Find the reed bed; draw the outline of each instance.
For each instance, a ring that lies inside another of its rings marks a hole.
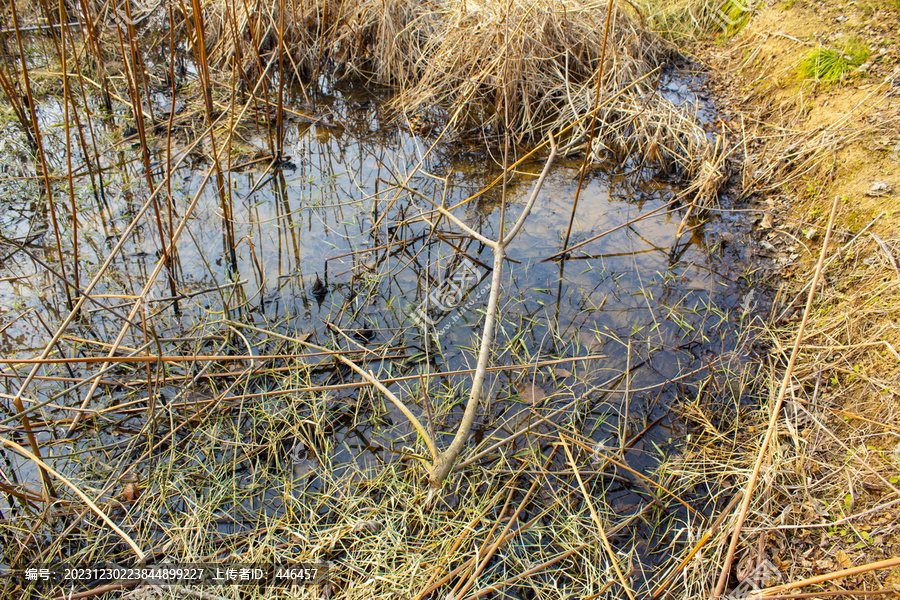
[[[512,421],[542,419],[522,434],[506,436],[513,426],[501,419],[492,434],[476,447],[437,504],[430,502],[427,483],[416,458],[425,452],[404,422],[384,429],[385,402],[366,384],[356,391],[318,390],[319,367],[307,358],[289,358],[303,352],[303,344],[283,343],[277,368],[269,359],[248,357],[236,371],[226,353],[240,351],[221,336],[221,322],[212,314],[192,329],[190,337],[215,343],[220,360],[205,362],[171,398],[148,407],[141,367],[119,367],[104,385],[123,389],[118,377],[130,381],[116,405],[92,412],[96,424],[81,427],[79,450],[68,457],[76,486],[97,501],[102,513],[140,544],[147,561],[263,565],[305,562],[328,566],[326,584],[264,589],[208,585],[200,589],[139,584],[114,593],[127,598],[183,596],[273,598],[375,598],[482,597],[500,589],[504,593],[548,598],[561,592],[587,598],[615,590],[644,595],[662,572],[642,572],[636,549],[649,543],[658,548],[678,527],[698,528],[704,519],[698,510],[681,508],[696,492],[668,482],[636,481],[615,450],[599,447],[582,433],[586,407],[624,376],[617,373],[601,382],[592,363],[579,364],[576,374],[554,374],[559,383],[553,397],[577,399],[561,409],[534,403]],[[56,556],[89,564],[129,564],[134,554],[118,534],[67,494],[61,494],[48,518],[63,528],[40,545],[29,544],[28,529],[43,527],[39,517],[16,513],[5,521],[3,532],[22,562],[41,565]],[[368,452],[348,456],[337,443],[333,430],[349,420],[372,435]],[[103,460],[105,421],[139,418],[144,433],[115,442],[110,460]],[[436,429],[452,426],[455,389],[431,385]],[[529,380],[547,356],[518,357],[518,335],[502,340],[496,351],[523,362],[518,380]],[[104,587],[73,590],[34,583],[13,588],[25,596],[64,597],[73,591],[99,597]],[[634,486],[645,499],[626,504],[608,501],[610,493],[620,499],[622,486]],[[642,433],[632,431],[616,445],[627,449]],[[412,395],[421,395],[419,378],[404,383]],[[508,449],[497,451],[493,442],[507,440]],[[5,491],[20,494],[23,487],[4,485]],[[385,365],[373,372],[388,382]],[[175,368],[163,379],[180,380]]]
[[[77,444],[61,441],[69,453],[60,457],[54,443],[41,448],[48,461],[66,462],[72,489],[59,489],[48,514],[36,510],[43,502],[40,489],[5,480],[2,487],[21,507],[11,509],[1,531],[18,564],[41,565],[56,558],[92,564],[132,564],[136,553],[123,537],[134,541],[146,561],[266,565],[304,561],[329,565],[328,584],[273,589],[208,585],[200,589],[142,584],[108,593],[129,598],[174,598],[200,594],[207,598],[377,598],[482,597],[495,592],[531,597],[628,595],[647,596],[678,568],[682,549],[701,536],[728,501],[732,486],[714,474],[677,476],[676,468],[647,476],[632,469],[623,455],[651,428],[615,397],[627,391],[636,362],[610,366],[592,350],[572,346],[572,328],[545,341],[560,353],[530,352],[522,343],[535,325],[514,295],[505,301],[506,323],[500,329],[489,363],[504,367],[492,373],[489,415],[499,414],[482,441],[468,449],[453,482],[432,502],[421,461],[427,450],[412,429],[367,381],[346,382],[333,357],[339,354],[353,359],[417,404],[437,432],[454,428],[464,378],[411,372],[392,337],[364,349],[336,326],[327,352],[310,352],[305,337],[285,335],[281,322],[250,325],[225,316],[203,298],[217,293],[235,303],[227,312],[234,315],[245,302],[233,284],[178,297],[187,322],[181,337],[123,344],[114,357],[101,355],[111,344],[67,335],[64,339],[80,360],[60,359],[77,370],[62,395],[43,408],[29,405],[34,429],[75,427]],[[101,596],[105,587],[68,588],[6,580],[7,588],[27,597]],[[716,364],[715,383],[702,384],[698,398],[736,378],[733,369],[748,340],[744,338],[734,355],[724,354]],[[156,328],[164,325],[175,298],[152,297],[146,317]],[[342,428],[369,435],[357,452],[343,446],[335,431]],[[74,409],[97,376],[102,393],[83,414]],[[594,429],[614,425],[617,434],[607,446],[591,440]],[[357,267],[370,280],[389,276],[389,264]],[[95,298],[109,308],[140,304],[141,298]],[[651,331],[637,344],[651,354],[664,346]],[[554,382],[548,395],[525,391],[542,380]],[[645,551],[663,556],[658,569],[646,569]],[[93,511],[73,495],[73,488],[96,501]],[[361,290],[360,301],[371,302],[376,285]],[[13,415],[4,436],[23,429]],[[664,458],[645,444],[646,461]],[[606,402],[608,415],[599,421],[594,411]],[[692,373],[683,374],[684,389],[692,389]],[[705,332],[686,329],[682,334],[696,339]],[[657,396],[665,382],[641,393]],[[34,545],[31,531],[41,532],[41,543]],[[63,367],[45,357],[42,367]],[[109,427],[120,427],[125,435],[110,435]],[[167,355],[155,355],[162,343]]]
[[[129,29],[126,18],[107,12],[90,13],[96,26],[96,47],[120,45],[126,56],[119,58],[108,50],[95,50],[90,64],[104,89],[117,90],[118,97],[138,100],[171,79],[179,82],[181,101],[189,108],[176,115],[175,128],[188,122],[191,112],[206,112],[204,96],[216,114],[229,110],[232,93],[253,98],[253,109],[240,115],[241,120],[257,116],[271,139],[270,150],[277,155],[284,120],[298,116],[284,111],[285,83],[299,84],[302,97],[309,103],[306,88],[325,81],[358,80],[393,89],[395,121],[399,126],[446,140],[484,139],[495,148],[503,143],[530,146],[545,139],[548,132],[567,132],[562,143],[568,153],[589,151],[594,161],[611,157],[637,165],[677,172],[694,185],[701,204],[712,201],[727,176],[729,151],[716,133],[709,135],[700,127],[691,106],[675,106],[654,92],[660,75],[673,51],[671,44],[647,28],[645,10],[624,1],[614,5],[590,0],[491,3],[476,1],[428,2],[358,0],[314,3],[205,0],[164,9],[161,5],[137,11],[138,26]],[[151,64],[140,64],[150,58],[128,50],[128,40],[166,50]],[[197,78],[186,76],[185,61],[197,63],[200,72]],[[189,42],[171,46],[166,37]]]
[[[311,352],[307,338],[287,334],[281,322],[245,326],[240,317],[254,309],[236,280],[223,280],[207,262],[212,288],[185,289],[176,256],[193,242],[206,261],[190,223],[205,192],[216,199],[229,274],[234,275],[239,244],[260,269],[252,242],[235,238],[230,172],[256,164],[266,176],[282,167],[285,120],[327,121],[328,115],[288,108],[288,91],[307,101],[310,82],[354,79],[394,87],[397,122],[420,131],[424,119],[445,142],[481,138],[487,151],[504,144],[536,146],[549,132],[561,133],[562,152],[676,172],[689,182],[683,197],[692,208],[712,205],[727,174],[729,151],[723,139],[707,135],[690,107],[678,107],[660,98],[653,89],[671,49],[647,30],[630,6],[591,2],[428,3],[359,1],[310,3],[195,2],[107,7],[84,1],[72,10],[47,3],[10,5],[3,59],[10,128],[31,162],[21,175],[45,222],[39,233],[1,241],[6,256],[30,257],[59,293],[60,313],[44,346],[2,371],[11,386],[0,437],[12,472],[28,463],[41,477],[41,486],[4,478],[0,486],[7,499],[2,530],[6,558],[20,566],[57,560],[129,563],[139,560],[270,562],[281,560],[330,562],[330,585],[280,591],[285,598],[482,597],[500,589],[525,597],[647,595],[681,559],[683,530],[692,541],[730,499],[734,487],[710,470],[687,486],[675,459],[654,479],[629,468],[623,455],[653,425],[629,422],[627,402],[618,415],[614,450],[597,444],[583,430],[592,405],[630,384],[630,361],[600,383],[595,352],[583,353],[585,369],[553,371],[554,361],[570,360],[571,338],[549,340],[560,352],[528,356],[521,341],[530,331],[527,318],[499,336],[489,362],[518,373],[510,378],[532,406],[508,411],[477,447],[468,448],[452,485],[434,503],[421,467],[427,448],[368,382],[349,382],[337,356],[360,363],[386,384],[401,384],[437,437],[456,426],[462,383],[398,377],[411,350],[404,346],[361,347],[351,330],[336,329],[327,349]],[[67,258],[79,266],[79,202],[92,201],[109,213],[111,203],[121,209],[120,229],[99,244],[105,251],[89,269],[68,271]],[[147,228],[158,260],[133,280],[113,265],[138,228]],[[368,462],[337,445],[335,431],[350,424],[380,432]],[[236,597],[234,588],[166,589],[144,585],[118,593],[130,597]],[[63,127],[47,128],[36,108],[62,90]],[[62,597],[68,589],[5,579],[5,588],[37,597]],[[340,310],[351,323],[377,288],[373,283]],[[199,176],[184,198],[177,189],[179,166],[191,162]],[[555,382],[551,398],[543,398],[528,381],[540,369]],[[643,573],[640,550],[666,555],[664,569]],[[375,273],[360,265],[350,280],[371,283],[388,276],[386,263]],[[404,207],[387,239],[412,239]],[[33,236],[54,236],[56,257],[39,257]],[[43,50],[26,57],[23,33],[35,26]],[[608,500],[624,488],[634,493],[629,504]],[[524,417],[541,424],[523,430],[515,427]],[[67,161],[52,160],[57,147],[65,147]],[[47,431],[64,433],[69,441],[48,439]],[[87,586],[81,597],[107,593]],[[609,39],[602,35],[610,7]],[[425,339],[423,354],[436,351]]]
[[[547,133],[567,130],[567,153],[589,150],[596,161],[611,156],[631,163],[676,171],[695,184],[702,203],[713,199],[727,175],[726,151],[704,133],[690,107],[677,107],[654,93],[654,86],[673,49],[660,37],[645,30],[641,14],[625,3],[612,7],[609,34],[605,37],[606,2],[582,1],[525,2],[520,0],[500,4],[476,1],[411,3],[402,0],[385,4],[364,0],[304,9],[289,14],[279,46],[287,49],[293,74],[329,72],[341,77],[355,76],[396,89],[395,106],[400,124],[415,130],[442,131],[444,136],[482,137],[497,145],[503,138],[514,144],[532,144],[545,138]],[[263,41],[279,31],[280,15],[260,16],[254,21],[237,7],[237,31],[252,21],[258,25],[244,39]],[[230,41],[222,24],[217,30],[215,63],[234,64],[235,55],[249,56],[252,50]],[[223,22],[228,9],[222,3],[206,5],[207,21]],[[596,122],[587,117],[599,112]],[[591,121],[598,129],[589,132]]]

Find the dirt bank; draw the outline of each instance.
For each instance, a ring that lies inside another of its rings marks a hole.
[[[753,243],[775,259],[783,285],[768,321],[760,324],[772,342],[770,357],[769,406],[743,425],[756,431],[733,449],[748,456],[731,464],[749,469],[738,478],[745,485],[759,449],[800,325],[833,202],[838,199],[834,233],[827,249],[827,257],[771,443],[766,453],[734,559],[736,577],[746,577],[767,560],[777,567],[777,576],[759,585],[794,582],[824,574],[831,580],[790,592],[898,589],[900,573],[896,564],[869,565],[900,556],[900,483],[900,395],[900,335],[897,324],[900,320],[900,236],[897,209],[900,180],[900,64],[898,37],[900,6],[897,2],[807,2],[791,0],[760,5],[740,32],[694,48],[695,57],[708,67],[714,92],[728,117],[720,123],[741,155],[740,186],[751,208],[757,210],[758,226]],[[843,578],[831,579],[839,570],[863,567]]]

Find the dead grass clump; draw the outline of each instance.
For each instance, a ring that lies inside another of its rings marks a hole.
[[[463,129],[475,127],[492,133],[507,129],[503,105],[509,105],[508,128],[518,142],[541,137],[548,127],[559,127],[558,114],[568,102],[579,103],[578,117],[584,115],[591,106],[593,98],[570,97],[571,87],[595,81],[603,50],[606,3],[582,1],[532,3],[517,1],[506,4],[481,2],[448,3],[442,14],[432,55],[419,62],[425,67],[415,81],[409,81],[395,104],[407,113],[442,111],[445,119]],[[610,29],[602,87],[604,94],[613,94],[638,81],[659,65],[664,55],[664,47],[660,40],[646,33],[635,18],[623,11],[614,11]]]
[[[897,291],[900,279],[897,267],[898,241],[863,232],[839,248],[825,262],[825,283],[819,288],[771,442],[765,455],[727,581],[726,591],[747,582],[768,590],[762,596],[778,595],[774,586],[792,584],[808,592],[832,590],[832,574],[855,567],[841,583],[841,590],[890,590],[896,583],[896,561],[900,535],[895,526],[900,484],[900,428],[897,424],[900,368]],[[672,491],[686,496],[693,490],[708,489],[719,515],[722,506],[746,484],[759,452],[759,441],[765,435],[779,383],[797,334],[800,307],[794,295],[785,294],[773,307],[771,319],[780,325],[776,328],[765,325],[772,343],[768,361],[755,376],[740,377],[741,382],[769,382],[755,390],[760,404],[754,406],[753,384],[739,393],[716,393],[721,386],[712,382],[682,404],[682,415],[695,427],[685,450],[660,465],[658,479],[668,483]],[[690,540],[683,551],[683,569],[671,584],[684,590],[680,597],[704,597],[715,584],[735,522],[730,518],[706,540]],[[816,587],[802,585],[811,574],[823,576]],[[805,298],[809,287],[798,290],[797,298]]]
[[[353,75],[396,87],[400,93],[394,105],[404,113],[439,116],[456,128],[497,132],[505,127],[504,102],[510,107],[508,128],[519,140],[541,139],[569,97],[567,86],[594,81],[603,51],[606,3],[587,0],[493,3],[480,1],[428,2],[356,0],[319,6],[286,6],[282,15],[279,2],[268,6],[214,1],[203,4],[211,63],[218,66],[241,66],[246,73],[258,72],[257,57],[264,69],[275,59],[283,46],[297,75],[330,71],[338,76]],[[659,65],[667,52],[662,40],[646,32],[635,17],[624,10],[614,10],[608,43],[602,89],[611,94],[635,83]]]
[[[428,121],[445,134],[482,137],[497,145],[506,133],[513,144],[533,144],[545,138],[548,131],[568,130],[568,152],[587,149],[587,139],[593,137],[595,154],[610,152],[621,158],[676,170],[692,179],[701,176],[705,196],[714,195],[725,177],[722,148],[714,149],[689,107],[677,107],[655,94],[653,86],[671,48],[660,37],[648,32],[630,5],[613,6],[604,56],[604,37],[607,3],[587,0],[545,1],[536,4],[519,0],[498,4],[478,1],[417,3],[395,0],[387,3],[362,0],[312,7],[255,6],[214,1],[204,4],[211,63],[222,67],[238,65],[248,82],[262,72],[272,74],[281,69],[305,79],[326,72],[337,78],[351,76],[394,87],[397,92],[392,104],[403,124]],[[590,116],[596,106],[600,118],[594,135],[588,135]],[[597,98],[598,73],[603,56],[601,92]],[[715,173],[702,173],[704,161],[714,169]]]
[[[599,134],[594,138],[593,151],[598,160],[602,155],[610,153],[621,161],[630,160],[638,163],[655,165],[670,172],[685,175],[689,183],[684,192],[685,196],[693,195],[700,206],[713,201],[728,175],[727,150],[723,136],[714,135],[715,143],[711,143],[704,129],[688,109],[676,106],[654,94],[641,98],[621,97],[601,113]]]
[[[376,80],[382,84],[402,86],[423,69],[420,59],[431,54],[431,45],[440,37],[436,30],[440,22],[440,4],[395,0],[386,3],[369,0],[354,0],[349,2],[297,3],[286,2],[260,3],[209,0],[201,3],[211,64],[219,68],[233,69],[237,65],[250,80],[259,77],[261,70],[270,74],[277,71],[277,62],[282,48],[286,57],[286,72],[307,80],[327,72],[339,77],[350,75]]]

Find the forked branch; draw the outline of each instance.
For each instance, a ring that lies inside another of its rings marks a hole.
[[[522,228],[533,207],[548,173],[557,155],[557,146],[551,134],[550,139],[551,152],[533,191],[521,214],[507,235],[503,237],[502,228],[497,241],[486,243],[494,250],[494,260],[491,286],[476,367],[468,400],[463,416],[453,440],[448,448],[437,456],[432,466],[429,476],[432,487],[439,487],[450,473],[469,436],[483,392],[483,386],[490,354],[502,280],[502,271],[507,248]],[[477,239],[482,237],[451,216],[451,220]],[[449,215],[449,211],[441,208],[441,213]]]

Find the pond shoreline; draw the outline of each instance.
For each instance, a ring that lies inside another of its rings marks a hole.
[[[893,198],[897,172],[852,167],[886,128],[864,134],[863,123],[874,111],[891,122],[890,53],[877,53],[863,71],[877,82],[845,96],[856,76],[823,86],[791,80],[803,43],[771,74],[745,54],[776,55],[804,33],[804,6],[767,6],[713,44],[679,41],[676,30],[650,32],[672,17],[671,7],[577,4],[542,16],[515,1],[507,13],[479,3],[449,3],[437,11],[397,1],[388,15],[366,0],[344,14],[326,2],[280,20],[215,2],[98,20],[96,30],[48,27],[22,64],[14,51],[3,71],[19,84],[31,75],[30,101],[8,95],[3,243],[9,248],[0,285],[4,359],[43,357],[38,364],[6,367],[3,491],[4,567],[42,566],[53,556],[134,562],[134,549],[158,557],[268,565],[299,560],[329,565],[329,580],[304,589],[269,589],[278,597],[483,597],[538,598],[561,589],[574,596],[705,597],[715,588],[784,583],[848,565],[875,565],[860,581],[886,586],[877,546],[838,527],[827,528],[828,548],[811,540],[829,518],[864,526],[887,549],[898,534],[883,524],[894,488],[891,358],[891,278],[896,268]],[[555,131],[562,152],[502,264],[497,321],[482,400],[456,472],[439,491],[425,481],[435,449],[449,447],[469,395],[493,270],[490,244],[519,217],[538,178],[547,131]],[[796,333],[830,202],[846,193],[808,330],[779,419],[767,414]],[[24,597],[93,590],[11,577],[2,586]],[[50,470],[69,479],[54,509],[42,514]],[[746,487],[762,439],[771,437],[759,484]],[[831,476],[849,453],[855,465],[848,494]],[[454,60],[467,95],[434,74]],[[482,19],[476,34],[461,36],[447,22]],[[301,76],[312,72],[342,80],[322,91]],[[568,257],[543,262],[561,251],[566,224],[575,224]],[[849,110],[844,117],[816,121],[829,101]],[[613,17],[612,46],[601,39],[603,15]],[[816,106],[794,113],[793,95],[803,93]],[[45,154],[22,132],[36,122]],[[507,39],[507,67],[492,48]],[[789,32],[759,37],[775,21]],[[750,514],[736,529],[733,515],[744,506]],[[395,94],[359,75],[394,83]],[[128,121],[137,102],[146,119]],[[39,531],[34,549],[21,533]],[[863,54],[855,41],[847,64]],[[673,60],[675,47],[694,61]],[[732,556],[727,543],[743,534]]]

